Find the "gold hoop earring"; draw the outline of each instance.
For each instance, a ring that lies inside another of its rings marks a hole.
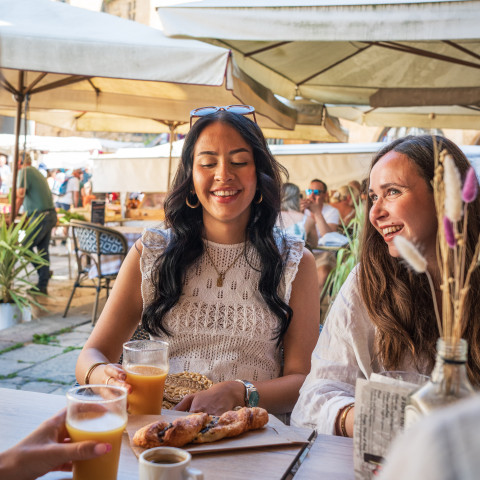
[[[197,197],[197,200],[195,204],[190,203],[188,196],[188,194],[185,201],[185,202],[187,206],[193,209],[199,207],[200,203],[200,202],[197,195]],[[189,195],[196,195],[194,192],[190,192]]]
[[[263,200],[263,195],[261,192],[260,195],[259,199],[255,201],[256,204],[260,204]]]

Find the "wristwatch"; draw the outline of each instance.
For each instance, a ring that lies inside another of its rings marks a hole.
[[[235,380],[241,383],[245,386],[245,406],[250,407],[255,407],[258,405],[259,401],[259,394],[255,386],[250,382],[246,380],[237,379]]]

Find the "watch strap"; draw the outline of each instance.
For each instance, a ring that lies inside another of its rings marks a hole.
[[[245,406],[250,407],[257,406],[258,404],[259,399],[259,395],[257,390],[253,383],[249,382],[250,381],[239,379],[234,380],[243,384],[245,388],[245,398],[244,400]],[[251,398],[252,395],[252,399]]]

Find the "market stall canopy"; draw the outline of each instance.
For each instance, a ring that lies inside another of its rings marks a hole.
[[[165,33],[170,36],[196,38],[231,49],[239,66],[248,74],[283,97],[292,99],[298,96],[332,104],[368,105],[378,107],[461,105],[480,105],[480,10],[478,1],[446,0],[341,1],[317,0],[199,0],[174,5],[164,1],[158,10]]]
[[[320,178],[326,181],[329,189],[336,189],[352,180],[360,181],[367,176],[372,158],[386,143],[333,143],[269,145],[271,152],[280,163],[287,168],[289,175],[288,181],[296,184],[303,190],[308,188],[310,181],[315,178]],[[145,192],[166,192],[168,183],[168,159],[171,148],[168,144],[147,148],[121,148],[114,154],[92,155],[93,165],[93,191],[98,192],[109,192],[113,191],[128,192],[140,191]],[[480,179],[480,145],[470,145],[460,147],[477,171],[477,175]],[[172,155],[174,166],[178,164],[184,141],[180,140],[173,143]]]
[[[92,182],[94,192],[166,192],[172,180],[178,164],[183,145],[183,139],[172,143],[171,158],[170,157],[170,144],[164,144],[153,147],[139,148],[123,148],[112,154],[95,155],[91,157],[93,161]]]
[[[76,152],[68,151],[66,152],[53,152],[40,155],[39,160],[46,170],[55,169],[61,169],[72,170],[82,168],[86,168],[93,169],[93,161],[89,152]]]
[[[34,150],[52,152],[90,152],[104,149],[100,139],[79,137],[60,137],[42,136],[28,135],[22,138],[22,145],[25,144],[27,150]],[[10,134],[0,134],[0,148],[5,151],[13,150],[15,139],[14,135]],[[116,148],[120,148],[121,143],[119,141]]]
[[[367,174],[372,157],[384,144],[380,143],[357,144],[339,143],[318,143],[311,144],[269,145],[271,152],[280,163],[287,168],[289,175],[288,181],[295,183],[302,189],[306,189],[313,178],[323,178],[327,183],[329,188],[337,188],[354,179],[361,181]],[[169,145],[165,145],[149,148],[132,148],[120,149],[114,154],[93,155],[93,190],[100,192],[118,191],[123,192],[141,191],[146,192],[167,192]],[[174,142],[172,154],[174,167],[178,164],[184,140]]]

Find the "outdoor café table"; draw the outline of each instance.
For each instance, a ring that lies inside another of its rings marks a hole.
[[[304,447],[296,445],[284,447],[253,448],[241,451],[193,455],[192,465],[203,471],[205,479],[242,480],[255,478],[276,480],[292,478],[291,469],[303,452]],[[32,431],[44,420],[48,418],[66,405],[65,396],[0,388],[0,452],[14,445]],[[320,441],[314,443],[314,451],[309,453],[293,479],[353,479],[352,451],[351,440],[325,436],[320,436]],[[128,436],[124,434],[120,459],[118,480],[138,480],[138,462],[129,444]],[[72,479],[71,473],[59,472],[52,472],[40,478],[47,480]],[[272,423],[280,421],[271,418]]]
[[[353,449],[353,439],[336,436],[319,434],[303,460],[294,477],[294,480],[330,479],[335,480],[354,480]]]

